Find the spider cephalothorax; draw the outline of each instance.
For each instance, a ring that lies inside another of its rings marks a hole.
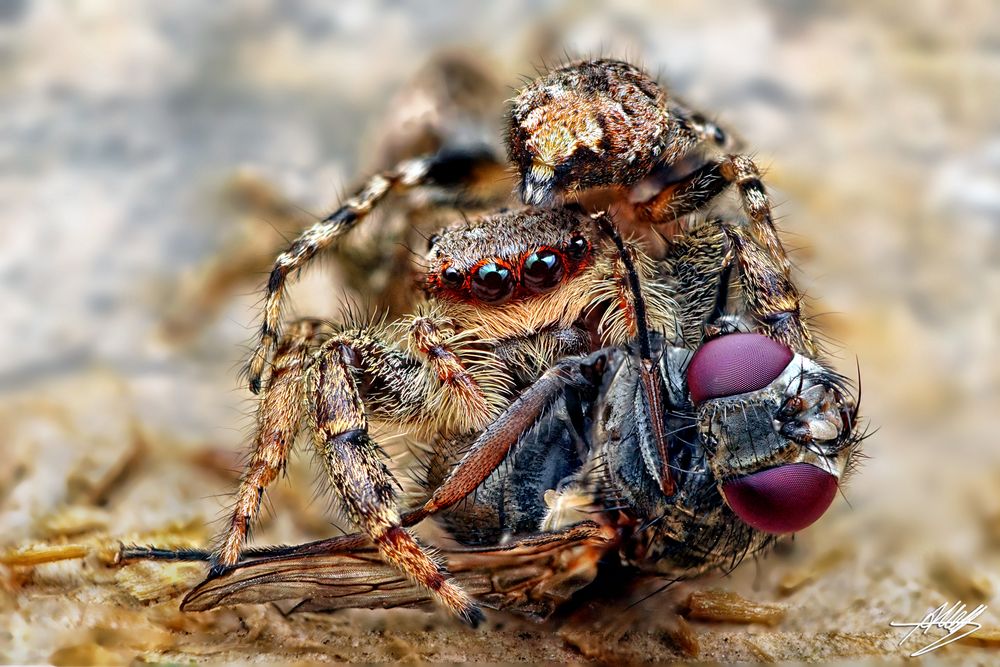
[[[636,323],[630,319],[632,295],[624,281],[624,268],[614,244],[599,231],[595,217],[574,208],[528,209],[485,216],[453,225],[432,238],[424,287],[428,295],[437,302],[440,314],[507,350],[513,341],[544,341],[555,349],[536,358],[538,371],[568,353],[580,353],[596,344],[622,343],[636,334]],[[630,246],[633,260],[645,285],[651,325],[658,330],[673,331],[672,306],[667,285],[655,277],[657,267],[638,247]]]
[[[509,107],[507,134],[508,156],[521,176],[520,193],[526,203],[540,205],[551,201],[556,195],[594,187],[629,188],[653,172],[657,167],[673,165],[699,144],[708,142],[722,148],[727,147],[727,137],[721,129],[674,99],[641,69],[625,62],[605,59],[574,62],[557,68],[522,88]]]
[[[521,196],[527,203],[539,205],[549,202],[557,189],[571,190],[608,185],[630,186],[651,172],[657,164],[674,161],[697,142],[697,138],[667,110],[665,92],[641,70],[624,62],[600,60],[570,64],[556,69],[523,88],[513,100],[509,113],[507,145],[510,159],[522,176]]]

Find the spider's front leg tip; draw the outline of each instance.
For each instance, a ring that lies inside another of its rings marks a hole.
[[[213,579],[222,576],[229,568],[217,560],[213,559],[210,564],[207,576],[207,579]]]
[[[485,615],[481,609],[475,604],[471,604],[464,609],[459,611],[458,614],[461,620],[467,625],[473,629],[477,629],[486,619]]]
[[[235,564],[228,564],[221,553],[213,553],[208,560],[209,568],[206,579],[213,579],[221,576],[232,570]]]
[[[246,379],[249,390],[255,395],[259,394],[263,385],[263,368],[264,364],[260,363],[258,359],[262,358],[262,354],[259,350],[255,350],[252,357],[243,368],[243,374]]]
[[[432,584],[431,588],[435,591],[440,602],[464,623],[472,628],[476,628],[485,620],[485,616],[475,601],[452,579],[446,579],[439,585]]]

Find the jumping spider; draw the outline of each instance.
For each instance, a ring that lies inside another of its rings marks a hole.
[[[273,362],[268,385],[260,401],[255,451],[237,493],[235,512],[217,557],[220,568],[238,563],[248,528],[258,512],[262,490],[280,474],[303,421],[312,435],[334,490],[351,518],[379,548],[383,557],[437,593],[447,606],[468,617],[474,603],[438,571],[438,566],[401,526],[392,477],[368,435],[369,419],[403,428],[424,442],[437,437],[451,438],[487,429],[516,393],[559,359],[627,341],[639,332],[619,250],[598,228],[600,220],[572,207],[547,210],[529,209],[486,216],[446,229],[434,238],[427,257],[429,268],[423,285],[430,301],[418,314],[388,325],[331,325],[315,319],[298,320],[284,337]],[[655,277],[655,263],[634,248],[628,261],[643,283],[649,323],[659,330],[674,330],[667,285]]]
[[[422,287],[428,298],[413,315],[387,325],[298,320],[280,334],[281,308],[288,277],[332,245],[395,190],[431,187],[460,192],[472,190],[492,159],[481,152],[447,150],[407,160],[373,177],[335,212],[306,231],[278,258],[268,280],[262,329],[248,369],[250,388],[260,395],[254,451],[237,493],[235,508],[200,596],[231,581],[266,487],[281,473],[293,442],[303,427],[311,435],[337,498],[381,558],[466,621],[474,624],[482,615],[473,599],[405,528],[438,513],[454,535],[466,543],[496,544],[511,532],[523,547],[526,533],[540,528],[578,539],[584,507],[594,559],[617,547],[623,562],[662,571],[701,570],[765,545],[768,533],[802,529],[825,511],[854,451],[855,408],[844,381],[815,361],[816,352],[756,168],[747,156],[723,155],[678,178],[668,178],[696,148],[727,143],[723,131],[672,98],[638,68],[616,60],[568,63],[520,90],[508,111],[508,151],[526,208],[490,213],[451,226],[431,238]],[[433,446],[424,505],[400,515],[393,478],[369,432],[369,420],[393,424]],[[617,229],[665,224],[701,211],[732,184],[740,195],[746,221],[687,223],[687,233],[672,240],[664,257],[651,257],[637,244],[623,242]],[[652,183],[656,194],[637,203],[632,197]],[[775,507],[790,499],[799,509]],[[736,431],[736,414],[746,430]]]

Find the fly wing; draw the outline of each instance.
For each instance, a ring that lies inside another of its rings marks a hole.
[[[321,550],[314,544],[286,550],[280,555],[246,562],[201,583],[186,596],[181,608],[187,611],[201,611],[228,604],[294,601],[292,611],[324,611],[348,608],[377,608],[418,607],[430,603],[431,597],[394,568],[384,563],[375,548],[352,537],[327,541]],[[441,552],[457,582],[486,606],[513,610],[543,617],[548,615],[562,602],[593,579],[598,562],[614,537],[613,531],[592,522],[583,522],[558,532],[540,534],[497,547],[452,549]]]

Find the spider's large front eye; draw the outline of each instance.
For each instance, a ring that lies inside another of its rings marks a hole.
[[[539,292],[553,288],[560,282],[564,274],[564,267],[561,257],[553,250],[544,249],[532,253],[524,262],[522,270],[523,283],[532,291]]]
[[[725,335],[705,343],[693,355],[687,371],[688,386],[692,401],[697,404],[709,399],[725,397],[760,390],[775,380],[790,363],[794,355],[789,348],[761,334],[750,333]]]
[[[479,300],[493,304],[499,304],[509,298],[513,291],[514,283],[511,271],[507,268],[494,262],[490,262],[480,267],[474,274],[471,285],[472,292]]]

